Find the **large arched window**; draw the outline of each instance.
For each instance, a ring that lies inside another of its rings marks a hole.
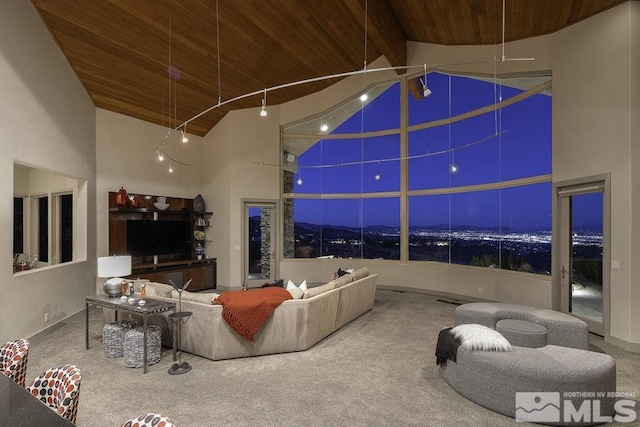
[[[433,72],[427,76],[403,77],[399,81],[381,83],[318,117],[282,127],[283,156],[284,258],[319,257],[345,257],[410,261],[434,261],[518,270],[546,274],[550,269],[551,186],[551,83],[549,77],[498,79],[484,79]],[[424,97],[425,80],[432,93]]]

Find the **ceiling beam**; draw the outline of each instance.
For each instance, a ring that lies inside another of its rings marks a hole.
[[[346,3],[351,12],[360,22],[364,22],[365,13],[368,17],[367,28],[367,32],[368,40],[374,43],[377,48],[387,59],[392,66],[402,66],[406,65],[407,59],[407,49],[406,38],[403,31],[398,23],[392,10],[386,0],[347,0]],[[370,46],[367,50],[367,63],[371,62],[377,58],[368,57],[372,49]]]

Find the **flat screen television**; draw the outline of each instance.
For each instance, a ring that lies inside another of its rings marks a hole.
[[[127,220],[127,254],[134,256],[147,256],[171,254],[183,254],[188,255],[190,248],[190,222],[185,221],[149,220]]]

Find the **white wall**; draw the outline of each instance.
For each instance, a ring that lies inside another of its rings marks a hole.
[[[1,239],[4,243],[0,251],[0,294],[0,342],[30,336],[84,308],[84,296],[92,291],[95,278],[95,218],[92,214],[95,204],[95,108],[30,2],[6,0],[0,0],[0,130],[0,144],[3,154],[0,160],[0,181],[10,184],[1,187],[0,194]],[[13,230],[13,161],[88,181],[87,185],[82,189],[79,201],[88,207],[91,216],[80,218],[78,232],[86,246],[79,251],[79,261],[52,267],[47,267],[14,275],[11,267]],[[50,322],[44,323],[44,313],[50,313]]]
[[[607,173],[611,173],[611,258],[620,261],[621,269],[611,271],[611,334],[613,338],[640,344],[640,312],[637,308],[640,303],[638,258],[639,244],[637,226],[640,215],[640,203],[637,196],[639,181],[638,169],[640,144],[638,128],[638,107],[639,103],[638,86],[640,82],[640,58],[637,53],[640,48],[640,41],[638,29],[640,10],[639,2],[628,2],[558,32],[553,37],[553,166],[554,182]]]
[[[632,214],[630,239],[632,243],[630,253],[631,263],[626,267],[630,269],[629,318],[629,336],[628,341],[635,343],[640,343],[640,302],[640,250],[640,166],[640,116],[640,69],[640,28],[640,2],[635,1],[628,4],[630,9],[629,20],[630,33],[629,37],[632,42],[629,51],[630,65],[629,76],[636,76],[631,78],[629,87],[630,107],[629,113],[630,121],[629,133],[631,141],[631,156],[632,165],[631,178],[632,186],[630,195],[632,202]],[[624,311],[620,314],[616,314],[616,318],[625,316]]]
[[[202,194],[205,199],[207,210],[213,212],[207,232],[207,239],[211,240],[205,250],[206,257],[217,258],[217,281],[219,286],[229,285],[230,281],[232,256],[238,256],[239,251],[233,251],[230,226],[232,211],[230,196],[231,188],[231,159],[230,155],[231,147],[229,143],[231,128],[231,122],[227,116],[212,129],[204,138],[203,163],[204,164]]]

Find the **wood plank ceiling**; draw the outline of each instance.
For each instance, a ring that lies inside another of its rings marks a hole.
[[[502,41],[502,1],[495,0],[217,0],[31,0],[34,6],[93,101],[97,107],[165,126],[179,124],[218,103],[247,93],[290,82],[338,73],[361,70],[365,61],[364,24],[367,15],[367,63],[384,54],[392,65],[406,65],[406,40],[444,45],[497,44]],[[628,0],[506,0],[506,42],[551,33]],[[215,109],[190,123],[187,132],[203,137],[229,110],[261,106],[261,96],[255,96]],[[279,104],[320,90],[336,81],[322,81],[269,92],[267,104]]]

